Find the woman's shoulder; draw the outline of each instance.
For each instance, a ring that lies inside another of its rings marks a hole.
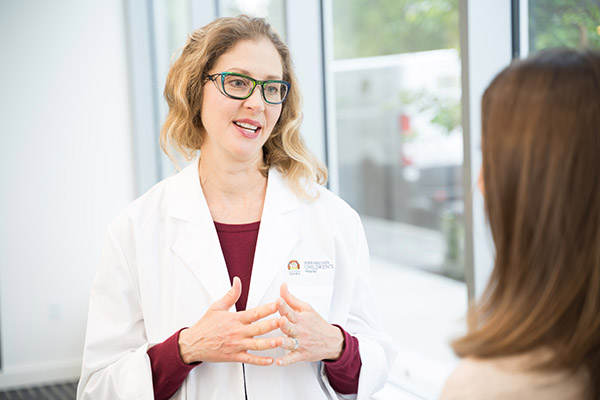
[[[116,226],[123,226],[123,224],[141,226],[147,221],[153,219],[161,219],[177,202],[173,200],[184,197],[183,191],[189,191],[193,189],[193,175],[195,168],[186,167],[180,171],[158,182],[145,192],[126,206],[117,216],[112,222],[111,227]]]
[[[276,168],[272,167],[269,172],[269,179],[275,178],[275,182],[279,182],[276,186],[284,187],[287,192],[293,195],[301,207],[307,208],[312,210],[321,209],[328,210],[331,214],[332,210],[334,215],[339,214],[346,216],[354,215],[358,216],[355,210],[345,201],[326,187],[314,181],[308,181],[302,178],[297,182],[297,187],[302,189],[303,195],[294,191],[293,184],[290,180],[291,178],[286,176]]]
[[[316,183],[315,182],[314,187],[318,194],[317,200],[322,199],[323,204],[330,206],[336,207],[341,209],[345,212],[352,213],[356,213],[356,211],[343,199],[329,189]]]
[[[327,188],[319,184],[315,183],[311,187],[311,192],[317,195],[312,199],[303,201],[306,206],[319,213],[323,214],[327,219],[336,221],[336,223],[347,223],[360,224],[360,217],[358,213],[350,204]]]
[[[468,399],[513,399],[517,400],[524,399],[583,399],[586,386],[585,374],[562,371],[543,371],[533,370],[529,367],[541,357],[547,357],[547,353],[532,352],[514,356],[482,359],[468,357],[461,360],[445,384],[440,400]]]

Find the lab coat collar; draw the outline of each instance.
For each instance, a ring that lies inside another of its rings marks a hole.
[[[171,179],[171,186],[168,191],[167,207],[169,216],[175,219],[172,223],[175,236],[172,249],[191,270],[214,301],[224,296],[231,286],[225,262],[211,214],[201,188],[198,171],[198,159],[194,161]]]
[[[201,188],[198,167],[198,163],[199,159],[195,159],[185,168],[173,177],[175,190],[171,192],[177,194],[168,200],[171,205],[168,213],[173,217],[185,220],[194,223],[198,223],[205,222],[206,214],[211,215]],[[288,185],[281,173],[277,169],[272,167],[269,170],[267,189],[262,217],[263,220],[266,214],[281,214],[294,209],[298,206],[298,198]]]
[[[201,187],[198,172],[198,161],[196,160],[173,178],[173,190],[168,191],[172,197],[168,200],[170,217],[187,222],[174,242],[173,249],[191,270],[214,301],[222,297],[231,286],[225,262],[216,230]],[[258,305],[280,269],[286,265],[286,258],[299,239],[297,229],[286,220],[285,214],[297,208],[299,203],[297,196],[292,192],[281,173],[274,168],[270,168],[265,199],[255,254],[247,305],[247,309]]]
[[[172,189],[169,190],[170,197],[168,200],[168,211],[170,216],[187,221],[191,223],[198,224],[206,220],[206,213],[212,219],[201,188],[198,167],[199,159],[195,159],[186,167],[174,176],[171,181]]]

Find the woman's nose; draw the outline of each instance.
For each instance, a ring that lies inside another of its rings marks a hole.
[[[244,105],[248,108],[258,111],[264,110],[265,104],[264,100],[262,96],[262,87],[257,86],[253,92],[248,98],[244,100]]]

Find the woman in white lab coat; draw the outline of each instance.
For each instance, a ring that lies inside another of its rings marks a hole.
[[[109,227],[101,262],[92,288],[82,371],[77,398],[118,399],[323,399],[350,398],[367,399],[384,384],[395,352],[377,324],[368,286],[368,251],[360,218],[347,204],[319,185],[326,180],[326,171],[306,150],[299,132],[301,120],[300,96],[288,48],[262,18],[221,18],[194,32],[168,75],[165,94],[170,109],[160,137],[163,150],[172,146],[193,162],[176,175],[161,182],[126,208]]]

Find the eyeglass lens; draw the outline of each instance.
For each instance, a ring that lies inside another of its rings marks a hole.
[[[245,98],[249,96],[252,91],[254,86],[254,82],[248,78],[236,75],[224,75],[223,88],[226,94],[234,97]],[[282,102],[286,95],[287,91],[287,87],[285,84],[274,81],[268,81],[263,84],[263,95],[267,102],[274,103],[278,103]]]

